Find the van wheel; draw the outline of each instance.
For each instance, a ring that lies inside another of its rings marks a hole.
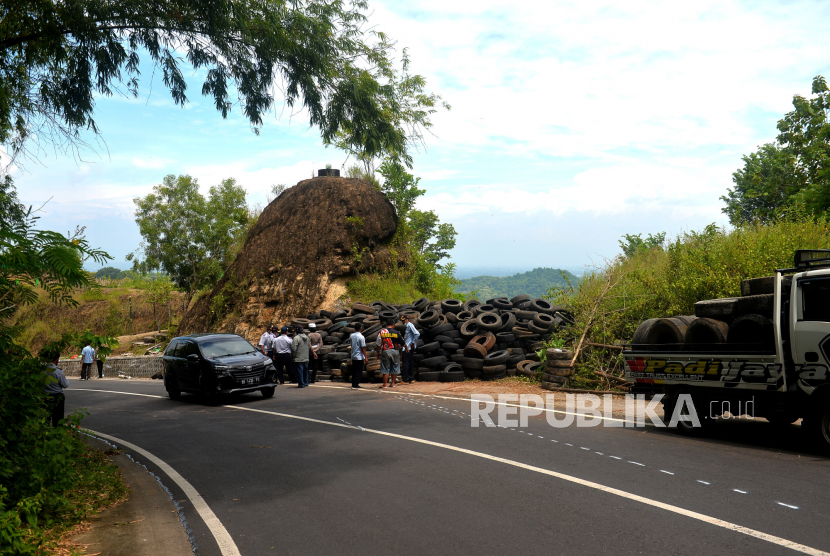
[[[165,375],[164,380],[165,388],[171,400],[179,400],[181,397],[181,392],[177,385],[175,377],[169,375]]]
[[[266,398],[270,398],[274,396],[276,388],[274,387],[265,387],[267,388],[263,388],[259,391],[261,392],[263,397]]]

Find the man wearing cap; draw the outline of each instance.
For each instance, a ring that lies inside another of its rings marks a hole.
[[[309,339],[303,331],[302,325],[295,325],[295,336],[292,342],[292,349],[291,347],[293,365],[297,378],[298,388],[304,388],[308,386]]]
[[[322,358],[319,352],[322,345],[322,336],[317,331],[316,324],[312,322],[309,326],[310,333],[308,335],[310,345],[309,370],[309,382],[315,384],[318,370],[321,370],[322,364]]]
[[[400,317],[405,326],[404,337],[404,349],[401,355],[402,362],[401,365],[401,383],[410,384],[414,379],[414,370],[413,357],[420,334],[410,320],[409,316],[405,314]]]
[[[292,339],[287,335],[288,329],[283,326],[280,331],[280,335],[273,341],[274,351],[274,362],[276,369],[278,379],[281,385],[285,383],[285,377],[284,372],[290,377],[292,373],[292,358],[291,351]]]
[[[400,352],[403,342],[400,336],[394,326],[395,318],[389,318],[386,323],[386,327],[379,331],[376,341],[376,353],[380,361],[383,383],[382,388],[393,387],[395,386],[396,375],[399,375],[401,371],[400,360]],[[391,385],[386,385],[391,374]]]

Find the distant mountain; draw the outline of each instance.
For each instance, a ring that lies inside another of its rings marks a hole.
[[[506,297],[510,298],[520,294],[527,294],[533,297],[541,297],[553,286],[567,287],[566,277],[574,286],[579,282],[579,278],[566,270],[546,268],[536,268],[534,270],[505,277],[485,276],[479,276],[461,280],[461,285],[456,287],[457,292],[467,294],[473,291],[477,291],[477,298],[483,301],[495,297]]]

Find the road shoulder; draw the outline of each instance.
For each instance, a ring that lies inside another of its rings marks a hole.
[[[186,556],[192,554],[191,545],[172,500],[154,477],[143,467],[135,463],[122,453],[110,457],[118,467],[125,482],[131,490],[129,498],[124,502],[103,511],[91,521],[89,529],[71,538],[72,543],[84,547],[87,554],[105,554],[109,556],[148,556],[162,554],[169,556]],[[110,447],[98,440],[88,438],[87,443],[96,448],[105,449]]]

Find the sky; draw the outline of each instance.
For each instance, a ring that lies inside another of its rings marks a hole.
[[[727,226],[722,200],[744,155],[775,139],[777,120],[792,108],[792,95],[809,96],[813,76],[830,76],[830,3],[819,1],[734,1],[522,2],[407,0],[370,1],[369,24],[396,39],[399,49],[408,48],[412,72],[425,76],[429,87],[453,107],[435,114],[425,150],[414,153],[414,172],[427,192],[417,208],[433,210],[459,232],[452,256],[464,277],[484,268],[490,274],[519,272],[538,267],[557,267],[579,272],[618,254],[621,235],[666,232],[670,237],[714,223]],[[96,121],[103,135],[87,138],[95,148],[74,154],[45,149],[13,171],[21,200],[36,207],[47,201],[39,225],[62,233],[84,225],[90,242],[113,255],[112,266],[129,268],[124,256],[138,247],[141,238],[134,220],[133,198],[145,195],[168,174],[191,174],[204,190],[231,176],[247,190],[249,203],[264,203],[272,184],[293,185],[329,164],[338,169],[352,164],[341,151],[323,146],[318,132],[303,114],[291,114],[279,104],[256,136],[236,106],[225,120],[200,92],[203,73],[188,71],[190,103],[177,108],[152,67],[144,64],[139,98],[100,97],[96,105]]]

